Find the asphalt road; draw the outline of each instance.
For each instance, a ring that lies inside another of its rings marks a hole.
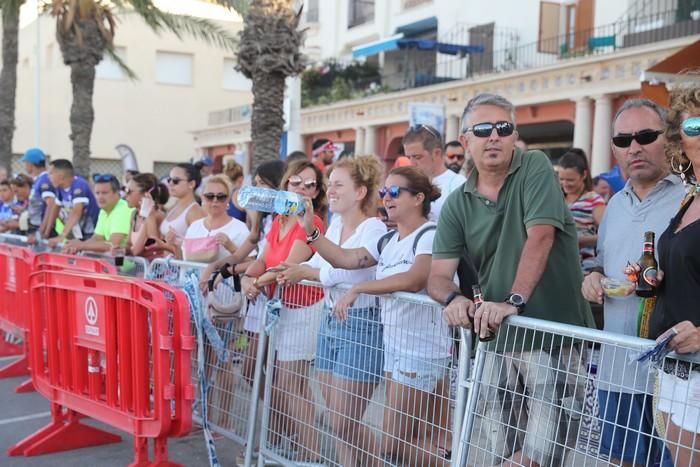
[[[108,427],[98,422],[87,420],[87,423],[122,436],[122,442],[107,445],[31,457],[9,457],[6,452],[9,447],[47,424],[50,419],[48,401],[35,392],[22,394],[16,394],[13,389],[27,378],[0,379],[0,465],[4,467],[15,467],[89,465],[105,467],[124,467],[133,460],[133,440],[130,435]],[[186,437],[173,439],[169,443],[170,460],[188,466],[208,466],[208,459],[201,430]],[[218,456],[223,466],[234,466],[236,457],[242,452],[240,446],[226,439],[216,440]],[[13,360],[6,358],[0,358],[0,368]]]

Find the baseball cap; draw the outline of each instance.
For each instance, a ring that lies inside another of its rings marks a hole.
[[[31,148],[26,150],[23,156],[20,160],[23,162],[28,162],[37,165],[45,161],[46,157],[44,153],[41,149],[37,148]]]
[[[198,161],[200,162],[204,165],[209,166],[211,166],[215,163],[214,162],[211,158],[204,156]]]

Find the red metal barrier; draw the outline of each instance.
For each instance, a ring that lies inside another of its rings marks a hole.
[[[115,442],[119,436],[80,423],[80,413],[132,434],[134,438],[134,466],[154,465],[148,461],[147,438],[155,438],[155,464],[160,465],[176,465],[167,460],[167,436],[187,433],[191,426],[191,400],[194,391],[189,380],[184,381],[191,371],[190,353],[193,343],[184,320],[190,320],[186,297],[181,291],[162,285],[154,287],[142,281],[120,277],[60,271],[46,271],[33,274],[30,281],[31,323],[28,332],[32,381],[39,392],[50,400],[52,411],[52,423],[8,449],[8,454],[27,456]]]
[[[2,286],[0,292],[0,327],[26,343],[25,330],[28,326],[29,308],[29,276],[32,271],[49,270],[70,270],[111,274],[116,274],[116,268],[112,265],[101,259],[50,253],[33,254],[27,247],[0,244],[0,274],[7,274],[2,276]],[[4,378],[29,375],[26,347],[24,343],[13,346],[15,351],[5,355],[23,355],[18,359],[0,369],[0,378]],[[17,386],[14,392],[21,393],[28,392],[34,390],[30,379]]]

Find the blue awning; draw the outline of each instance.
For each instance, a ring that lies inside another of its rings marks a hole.
[[[454,55],[464,55],[474,53],[483,53],[485,49],[483,45],[462,45],[438,42],[433,40],[423,39],[402,39],[396,42],[399,49],[415,49],[427,51],[431,51],[434,50],[440,53]]]
[[[352,52],[353,58],[356,58],[373,55],[385,51],[394,50],[398,48],[398,41],[404,37],[404,34],[400,33],[390,37],[369,43],[353,47]]]
[[[427,18],[405,25],[401,26],[396,29],[396,33],[403,33],[405,37],[410,37],[430,31],[436,31],[438,27],[438,18],[434,16]]]

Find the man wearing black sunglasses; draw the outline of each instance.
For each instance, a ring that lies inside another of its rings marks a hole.
[[[666,110],[646,99],[632,99],[625,102],[613,119],[611,146],[615,159],[629,178],[625,186],[610,199],[598,230],[596,266],[582,283],[582,293],[587,300],[603,305],[605,331],[637,335],[637,323],[641,300],[633,294],[604,301],[601,280],[607,276],[617,279],[625,279],[624,269],[628,261],[636,260],[642,250],[645,231],[654,231],[658,239],[676,212],[684,195],[684,189],[680,178],[670,174],[664,151],[666,140],[663,130],[666,124]],[[663,448],[660,439],[652,440],[653,414],[653,400],[648,394],[647,378],[640,367],[630,371],[628,354],[623,350],[604,345],[599,351],[608,358],[605,364],[598,367],[598,397],[601,421],[601,452],[609,456],[612,464],[652,465],[658,462]]]
[[[579,264],[577,235],[574,221],[567,207],[547,156],[540,151],[525,152],[514,146],[517,139],[514,105],[501,96],[485,93],[471,99],[463,112],[461,142],[474,161],[474,171],[459,192],[450,196],[443,207],[435,236],[428,290],[431,297],[445,305],[443,317],[450,325],[471,328],[483,339],[498,330],[507,316],[521,315],[582,326],[595,326],[589,305],[580,294],[582,275]],[[485,430],[497,433],[493,439],[508,435],[501,428],[511,420],[527,420],[523,448],[519,451],[496,441],[489,448],[497,457],[496,464],[508,459],[515,464],[562,465],[564,440],[556,434],[569,431],[561,423],[565,418],[556,408],[563,389],[555,384],[557,371],[563,370],[575,375],[581,362],[577,349],[570,346],[553,351],[552,342],[540,333],[526,334],[520,329],[506,329],[496,335],[495,350],[487,355],[482,379],[486,384],[480,396],[490,401],[485,418],[493,421]],[[460,293],[453,279],[465,248],[469,253],[480,278],[484,301],[477,309],[472,301]],[[526,407],[510,407],[503,398],[503,393],[523,393]]]
[[[439,217],[441,208],[450,193],[461,186],[466,180],[464,176],[447,169],[443,160],[442,139],[439,131],[429,125],[420,124],[410,128],[405,134],[402,141],[405,155],[409,160],[411,164],[421,170],[441,191],[441,196],[431,203],[431,209],[429,220],[436,221]]]

